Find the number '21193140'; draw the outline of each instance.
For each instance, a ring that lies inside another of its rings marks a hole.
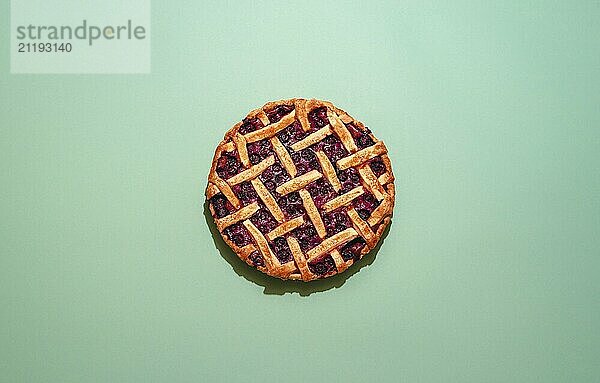
[[[72,43],[43,43],[18,43],[18,53],[41,53],[45,52],[49,53],[60,52],[71,52],[72,48]]]

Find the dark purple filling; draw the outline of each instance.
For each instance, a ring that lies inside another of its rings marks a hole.
[[[362,184],[360,174],[353,167],[348,169],[339,171],[337,173],[338,178],[342,185],[342,190],[340,190],[340,194],[343,194],[361,185]]]
[[[322,214],[323,221],[326,229],[329,236],[333,236],[333,235],[342,231],[350,227],[351,225],[349,218],[343,207],[329,213]]]
[[[261,207],[250,219],[253,224],[264,234],[265,234],[274,229],[278,225],[277,222],[270,212],[265,208]]]
[[[216,218],[222,218],[230,214],[234,209],[230,202],[228,200],[222,193],[218,193],[211,198],[210,202],[212,205],[214,213]]]
[[[298,192],[294,192],[285,196],[281,196],[277,201],[278,204],[288,217],[288,218],[292,218],[304,214],[303,204]]]
[[[366,244],[365,240],[361,237],[357,237],[351,241],[341,248],[340,252],[343,259],[347,261],[351,259],[358,260],[360,256],[360,253]]]
[[[329,254],[321,259],[315,262],[308,264],[309,269],[314,273],[321,276],[336,271],[336,267],[333,259]]]
[[[250,234],[246,228],[242,223],[237,223],[226,228],[223,232],[228,238],[238,246],[242,247],[251,243],[252,239]]]
[[[293,153],[291,157],[295,164],[299,175],[304,174],[312,170],[320,170],[320,165],[314,152],[310,148],[306,148],[306,149]]]
[[[294,106],[292,105],[279,105],[270,111],[266,113],[271,123],[274,123],[280,120],[286,115],[290,113],[294,108]]]
[[[291,232],[298,241],[300,246],[303,251],[307,251],[316,246],[322,241],[318,236],[316,231],[313,225],[309,223],[305,223],[305,224]]]
[[[264,125],[261,120],[255,117],[253,118],[247,118],[243,120],[241,125],[239,129],[239,133],[242,134],[246,134],[264,127]]]
[[[282,184],[291,179],[289,175],[277,159],[276,162],[265,170],[260,176],[260,178],[263,182],[265,186],[272,194],[276,194],[275,191],[276,187]]]
[[[379,177],[381,175],[385,173],[386,169],[385,165],[381,158],[377,157],[370,162],[370,166],[375,175]]]
[[[337,194],[329,183],[322,178],[321,178],[309,184],[306,188],[312,197],[315,205],[319,208],[326,202],[336,197]]]
[[[321,128],[330,123],[327,116],[327,109],[328,108],[324,107],[314,109],[308,113],[308,119],[311,126],[313,130]]]
[[[299,121],[295,120],[294,122],[277,134],[277,136],[286,148],[287,147],[302,139],[308,134],[303,129]]]
[[[248,257],[248,258],[255,267],[261,266],[264,267],[265,265],[263,256],[257,251],[253,251]]]
[[[293,257],[290,249],[286,240],[282,237],[277,237],[270,245],[270,246],[275,255],[282,265],[283,264],[292,261]]]
[[[248,154],[251,164],[257,164],[261,161],[273,154],[274,154],[272,146],[269,140],[265,139],[257,142],[249,143],[247,146]]]
[[[258,196],[253,186],[248,180],[242,183],[234,186],[233,185],[232,189],[235,195],[246,205],[250,203],[258,200]]]
[[[330,160],[333,163],[337,162],[340,159],[345,157],[349,154],[342,143],[338,138],[333,135],[330,135],[325,138],[321,142],[317,144],[320,148]]]
[[[358,148],[361,149],[374,145],[374,141],[372,139],[369,135],[370,131],[368,128],[362,129],[352,123],[345,125],[350,132],[355,141]]]
[[[354,199],[353,203],[354,207],[358,214],[362,219],[366,219],[370,216],[372,212],[380,203],[372,194],[367,192],[355,199]]]
[[[219,176],[224,179],[228,179],[237,174],[241,171],[243,167],[237,156],[237,150],[232,152],[223,152],[217,163],[216,171]]]

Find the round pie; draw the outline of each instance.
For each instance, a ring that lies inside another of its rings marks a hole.
[[[329,102],[296,98],[267,103],[261,108],[251,111],[245,118],[230,129],[217,147],[209,174],[206,195],[212,216],[224,240],[242,260],[266,274],[283,279],[313,280],[342,272],[374,248],[391,219],[394,203],[394,178],[386,147],[383,142],[376,139],[368,128]]]

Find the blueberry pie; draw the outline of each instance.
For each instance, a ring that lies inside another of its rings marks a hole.
[[[210,171],[206,193],[211,213],[224,240],[242,260],[266,274],[283,279],[291,279],[308,281],[342,272],[375,247],[391,218],[394,205],[394,178],[386,146],[374,137],[368,128],[328,102],[311,99],[291,99],[269,103],[251,112],[225,134],[224,140],[218,145]]]

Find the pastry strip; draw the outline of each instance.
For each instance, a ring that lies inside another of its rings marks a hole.
[[[282,265],[277,268],[277,274],[284,278],[287,277],[296,270],[296,265],[294,261],[292,260]]]
[[[295,116],[295,111],[293,110],[279,121],[273,124],[268,125],[265,127],[255,131],[249,133],[245,135],[245,138],[248,143],[256,142],[273,136],[294,122]]]
[[[322,242],[318,245],[307,252],[306,254],[309,263],[313,260],[331,251],[336,248],[345,244],[359,235],[354,228],[348,228],[343,231],[336,234],[331,237],[327,238]]]
[[[267,269],[270,270],[277,266],[279,262],[278,261],[272,252],[265,238],[256,226],[249,220],[245,220],[243,223],[255,240],[258,248],[261,253],[262,253]]]
[[[240,254],[242,259],[244,260],[253,252],[257,250],[255,245],[253,244],[249,244],[245,246],[240,248],[239,249],[239,253],[237,254]]]
[[[368,246],[372,247],[376,244],[377,240],[375,234],[372,230],[370,226],[361,218],[354,208],[351,208],[347,210],[348,215],[356,229],[365,240]]]
[[[307,117],[306,104],[306,100],[297,100],[295,103],[296,115],[297,115],[302,127],[304,131],[309,131],[310,129],[310,125]]]
[[[343,259],[341,256],[340,252],[336,249],[331,252],[331,256],[335,263],[338,273],[345,271],[348,267],[348,265]]]
[[[321,216],[316,207],[312,198],[307,190],[303,189],[299,191],[299,193],[302,199],[304,207],[320,238],[324,238],[327,233],[323,222]]]
[[[355,153],[358,149],[352,136],[339,117],[332,111],[328,109],[327,115],[333,130],[340,139],[342,143],[349,153]]]
[[[267,233],[266,238],[271,241],[278,237],[279,237],[295,229],[300,226],[304,223],[304,219],[302,216],[295,218],[281,224],[271,231],[272,232]]]
[[[321,151],[316,151],[316,155],[319,162],[323,171],[324,176],[333,187],[336,192],[340,190],[342,186],[338,178],[335,170],[333,166],[326,155]]]
[[[357,166],[373,158],[381,155],[387,152],[387,150],[383,142],[379,140],[375,145],[368,147],[348,156],[337,161],[338,168],[341,170],[348,169],[346,168]]]
[[[230,226],[240,221],[245,220],[251,217],[255,213],[259,210],[258,203],[255,202],[229,215],[219,219],[215,219],[215,222],[220,231],[221,231]]]
[[[235,146],[233,142],[229,141],[228,142],[224,144],[221,146],[221,150],[227,152],[232,152],[235,148]]]
[[[228,183],[219,177],[215,175],[211,180],[217,187],[226,197],[235,208],[238,209],[241,207],[241,202],[233,192],[231,188]]]
[[[323,140],[324,138],[332,133],[331,127],[327,124],[326,126],[310,134],[303,139],[291,145],[292,150],[299,151],[308,147],[314,144]]]
[[[206,190],[206,195],[207,199],[209,199],[220,192],[220,191],[216,185],[214,183],[210,182],[209,183]]]
[[[388,188],[388,193],[386,197],[374,210],[371,214],[367,221],[370,226],[374,226],[380,222],[383,218],[391,213],[391,207],[393,203],[393,195],[394,191],[393,186]],[[392,183],[387,185],[393,185]]]
[[[284,183],[276,188],[276,192],[282,195],[285,195],[298,190],[302,189],[309,184],[314,181],[322,177],[322,174],[316,170],[313,170],[300,176],[294,178]]]
[[[381,201],[386,195],[385,191],[370,167],[368,164],[366,164],[358,169],[359,173],[365,181],[367,187],[375,197],[377,200]]]
[[[268,117],[264,111],[262,109],[258,111],[255,117],[257,117],[262,122],[264,126],[268,126],[270,123],[270,119],[269,121]]]
[[[243,171],[228,179],[227,183],[232,186],[255,178],[261,174],[264,170],[275,163],[275,157],[272,155],[255,165],[250,168]]]
[[[312,273],[310,271],[307,265],[306,259],[301,249],[297,240],[293,237],[288,237],[287,240],[289,246],[294,259],[299,270],[301,274],[302,279],[306,281],[311,279],[310,277]]]
[[[325,203],[322,207],[325,212],[329,212],[338,208],[341,206],[346,205],[351,201],[364,193],[364,190],[362,186],[359,186],[346,193],[334,198],[331,200]]]
[[[378,177],[378,182],[383,185],[393,181],[393,176],[391,176],[389,172],[387,172]]]
[[[255,178],[250,181],[254,187],[256,192],[265,205],[272,214],[275,219],[280,223],[284,222],[285,217],[279,206],[272,195],[260,180],[259,178]]]
[[[270,139],[270,141],[274,150],[282,164],[286,170],[292,178],[296,177],[297,173],[297,169],[290,155],[279,139],[275,136]]]
[[[242,163],[246,167],[250,165],[246,143],[246,141],[242,135],[238,133],[233,137],[233,142],[234,142],[238,152],[240,159]]]

